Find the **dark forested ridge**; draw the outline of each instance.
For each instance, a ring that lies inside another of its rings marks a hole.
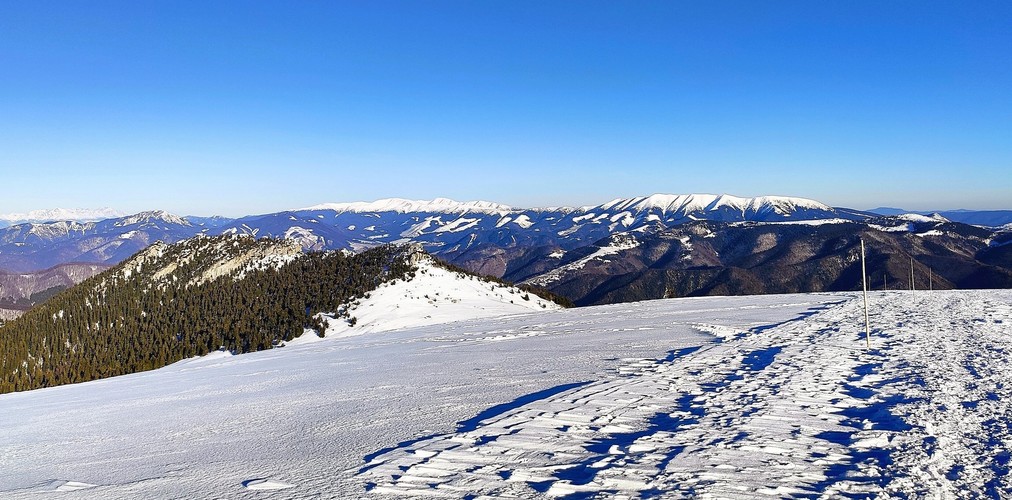
[[[701,220],[651,234],[615,235],[588,248],[562,252],[555,248],[543,249],[534,259],[515,259],[504,275],[509,279],[533,283],[573,299],[580,306],[688,296],[854,291],[861,289],[860,241],[866,243],[868,289],[941,289],[1012,288],[1012,234],[943,220],[913,221],[887,217],[874,223],[846,222],[823,224],[731,224]],[[552,266],[540,264],[553,258],[549,251],[559,255]]]
[[[119,265],[57,295],[0,328],[0,393],[73,383],[157,368],[191,356],[200,355],[223,348],[238,353],[267,349],[301,334],[305,328],[320,328],[316,313],[340,311],[342,305],[369,292],[385,281],[409,276],[414,270],[406,247],[383,246],[353,255],[337,252],[303,254],[297,244],[279,240],[225,236],[194,238],[172,246],[156,243]]]

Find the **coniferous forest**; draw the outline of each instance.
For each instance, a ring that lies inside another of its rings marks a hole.
[[[158,368],[182,359],[224,349],[240,354],[274,347],[303,333],[305,328],[323,329],[316,313],[341,311],[341,305],[363,296],[385,281],[408,277],[415,272],[405,247],[383,246],[353,255],[337,252],[303,254],[292,242],[244,237],[198,237],[172,246],[156,243],[125,262],[60,294],[0,327],[0,393],[25,390],[84,381]]]

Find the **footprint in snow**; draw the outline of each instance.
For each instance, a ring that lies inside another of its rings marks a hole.
[[[253,490],[278,490],[291,488],[295,486],[287,483],[271,480],[264,478],[245,480],[242,484],[246,489]]]

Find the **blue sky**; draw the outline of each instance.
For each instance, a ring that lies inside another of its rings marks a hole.
[[[520,206],[596,204],[618,197],[665,193],[781,194],[813,198],[833,205],[863,208],[886,205],[915,209],[1012,209],[1012,2],[815,2],[373,1],[363,2],[103,2],[6,2],[0,5],[0,176],[5,187],[0,214],[40,208],[110,206],[126,211],[160,208],[187,215],[262,213],[332,201],[372,200],[385,197],[483,199]]]

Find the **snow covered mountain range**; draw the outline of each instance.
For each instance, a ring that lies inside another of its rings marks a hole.
[[[96,221],[120,217],[127,214],[111,208],[106,207],[95,209],[46,209],[34,210],[24,213],[16,213],[0,214],[0,228],[21,223],[63,221]]]
[[[457,202],[446,199],[423,201],[391,199],[367,203],[334,203],[283,212],[232,219],[219,218],[179,217],[159,210],[95,222],[66,220],[48,223],[25,223],[0,230],[0,268],[12,271],[33,271],[70,261],[116,263],[155,240],[174,242],[198,234],[245,234],[298,240],[307,250],[347,249],[356,251],[385,243],[421,242],[433,253],[455,253],[486,243],[506,247],[517,246],[556,245],[571,249],[620,232],[644,233],[694,220],[733,221],[778,221],[841,218],[852,220],[868,216],[849,209],[836,209],[812,200],[784,197],[739,198],[726,195],[655,195],[628,199],[619,199],[597,206],[574,208],[518,209],[489,202]]]
[[[908,257],[960,263],[947,278],[953,287],[1005,286],[1004,269],[1012,265],[1005,242],[1012,238],[1007,229],[964,225],[940,217],[912,214],[889,216],[830,206],[806,198],[771,196],[749,198],[706,194],[656,195],[615,200],[595,206],[522,209],[485,201],[459,202],[443,198],[427,201],[395,199],[350,203],[330,203],[282,212],[231,219],[219,217],[180,217],[159,210],[99,221],[66,221],[20,224],[0,229],[0,270],[19,274],[36,273],[67,262],[114,265],[156,241],[170,243],[199,235],[233,234],[294,240],[306,250],[345,250],[357,252],[386,243],[420,243],[430,253],[470,270],[519,282],[528,280],[566,293],[580,304],[616,300],[614,291],[627,286],[612,277],[638,282],[659,271],[672,270],[662,282],[685,278],[684,273],[696,275],[697,285],[624,295],[626,300],[701,293],[762,292],[746,286],[728,288],[727,282],[752,281],[770,266],[781,267],[816,255],[827,256],[853,249],[856,238],[832,246],[840,233],[855,235],[869,231],[891,242],[885,245],[896,259]],[[847,268],[831,260],[816,266],[834,276]],[[826,279],[821,283],[841,289],[851,287],[849,280]],[[778,292],[823,290],[796,284]],[[901,280],[898,265],[885,275]]]
[[[127,216],[97,221],[61,221],[45,223],[24,223],[0,229],[0,268],[12,272],[32,272],[71,262],[114,264],[122,261],[156,241],[172,242],[191,237],[201,232],[202,228],[180,217],[161,211],[150,211]]]

